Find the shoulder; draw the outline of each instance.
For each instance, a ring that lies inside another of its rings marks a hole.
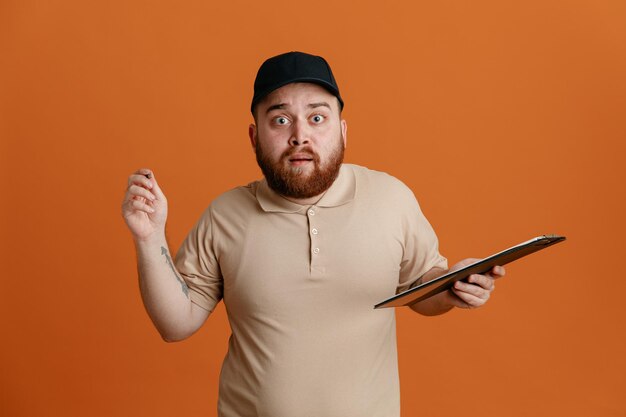
[[[240,186],[225,192],[214,199],[203,213],[201,218],[201,222],[211,222],[223,220],[232,221],[237,221],[249,217],[251,213],[258,211],[258,204],[255,196],[259,181],[256,181],[244,186]]]
[[[229,210],[238,207],[243,207],[256,203],[256,190],[260,182],[261,181],[255,181],[244,186],[240,186],[225,192],[220,195],[211,203],[210,208],[217,210]]]
[[[361,197],[366,197],[385,198],[394,200],[408,198],[410,201],[415,199],[413,192],[407,185],[397,178],[385,172],[370,169],[362,166],[350,164],[345,164],[346,168],[351,170],[354,174],[355,179],[357,186],[357,191]]]

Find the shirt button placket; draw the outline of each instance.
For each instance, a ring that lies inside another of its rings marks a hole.
[[[314,257],[320,253],[320,249],[318,243],[318,239],[316,238],[319,233],[319,231],[315,225],[314,219],[313,219],[316,214],[316,207],[312,207],[307,210],[307,214],[309,222],[310,228],[310,239],[312,254]],[[311,263],[315,263],[313,258]]]

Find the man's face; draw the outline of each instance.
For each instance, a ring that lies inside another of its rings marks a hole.
[[[340,119],[339,104],[337,98],[320,86],[308,83],[292,83],[275,90],[257,105],[255,111],[256,125],[250,125],[249,132],[251,142],[255,150],[258,162],[271,188],[283,196],[298,199],[307,199],[320,195],[331,186],[337,175],[342,162],[346,141],[346,122]]]

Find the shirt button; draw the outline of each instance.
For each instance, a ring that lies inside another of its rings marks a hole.
[[[317,235],[318,234],[318,230],[314,228],[311,230],[311,232],[313,235]]]
[[[308,212],[308,213],[310,216],[314,216],[315,215],[315,211],[313,209],[309,209]]]
[[[320,249],[319,248],[315,248],[313,251],[314,254],[319,254]]]

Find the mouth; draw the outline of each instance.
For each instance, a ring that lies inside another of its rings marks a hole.
[[[290,159],[289,161],[290,165],[295,166],[303,166],[313,161],[310,159]]]

